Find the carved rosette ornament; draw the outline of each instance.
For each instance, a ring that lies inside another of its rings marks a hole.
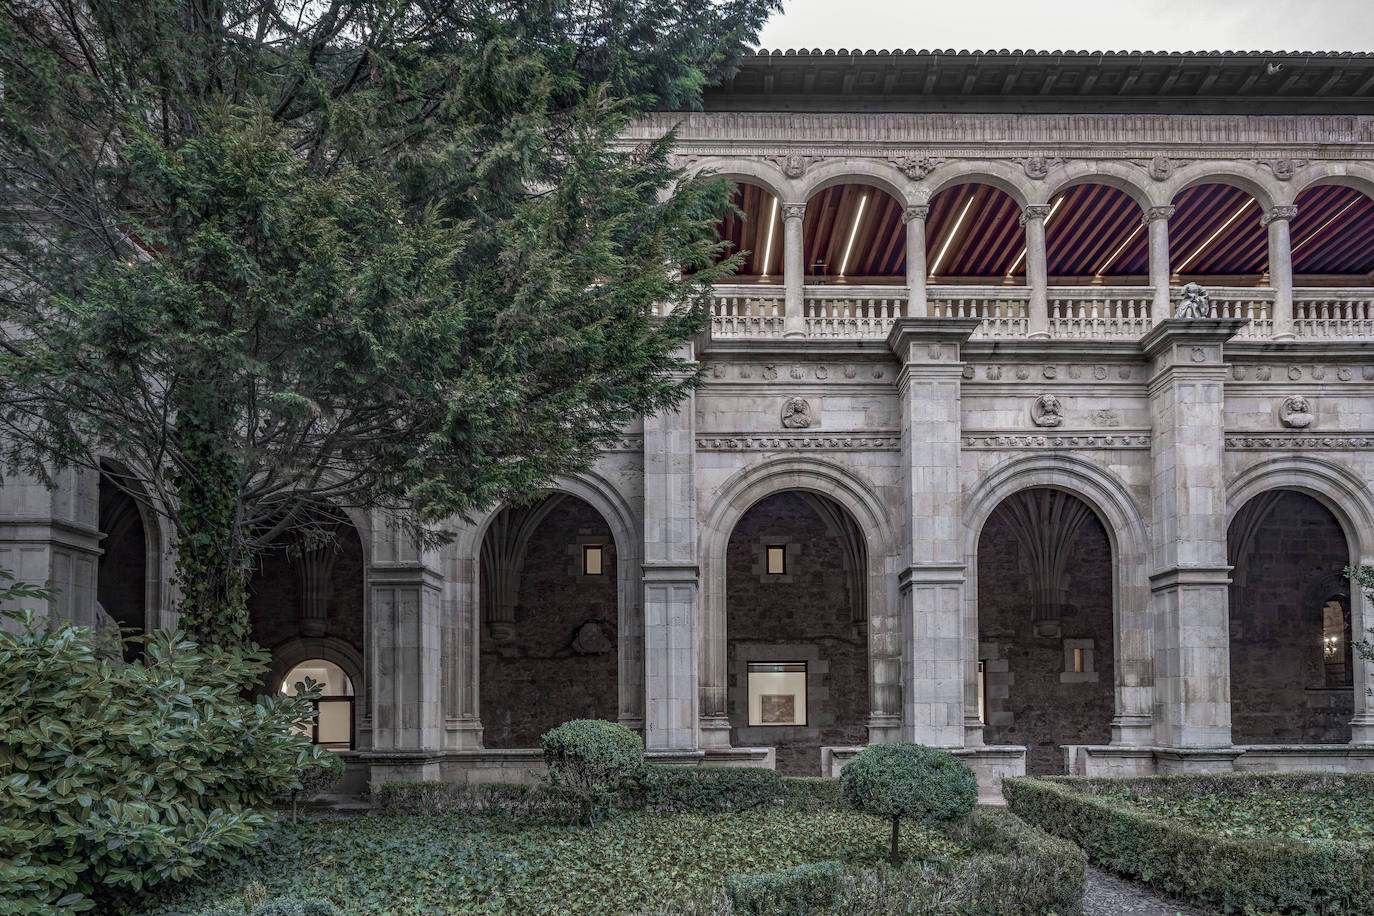
[[[1313,424],[1315,417],[1309,400],[1305,397],[1296,395],[1285,398],[1280,404],[1278,413],[1281,424],[1286,428],[1295,429],[1306,429]]]
[[[1023,226],[1030,220],[1045,220],[1051,213],[1052,207],[1048,205],[1031,205],[1024,208],[1019,220],[1019,224]]]
[[[785,204],[781,206],[782,214],[785,220],[791,220],[793,219],[800,220],[804,218],[806,209],[806,203],[800,204]]]
[[[1014,160],[1020,164],[1028,178],[1035,180],[1043,180],[1048,174],[1052,166],[1056,165],[1062,162],[1061,158],[1050,159],[1038,157],[1018,158]]]
[[[909,223],[916,220],[924,221],[928,218],[930,209],[929,205],[911,205],[904,208],[903,213],[903,223]]]
[[[1290,221],[1296,217],[1298,208],[1294,205],[1280,205],[1271,207],[1264,215],[1261,220],[1261,225],[1266,227],[1271,223],[1277,221]]]
[[[1032,422],[1038,427],[1057,427],[1063,424],[1064,420],[1062,404],[1057,397],[1051,394],[1042,394],[1032,402],[1030,410]]]
[[[1298,168],[1307,165],[1310,160],[1304,159],[1278,158],[1276,159],[1257,159],[1252,161],[1268,167],[1277,180],[1286,182],[1292,179]]]
[[[808,171],[810,167],[821,161],[823,157],[813,156],[806,156],[796,153],[767,157],[767,159],[775,165],[790,179],[796,179],[801,177]]]
[[[810,428],[814,422],[811,405],[805,398],[793,397],[785,400],[782,407],[781,416],[781,423],[784,428],[791,429],[803,429]]]
[[[1165,156],[1157,156],[1150,159],[1147,168],[1148,174],[1154,181],[1165,181],[1172,175],[1177,165],[1169,158]]]
[[[1147,225],[1158,220],[1168,220],[1174,215],[1176,208],[1173,206],[1160,206],[1147,208],[1141,220]]]

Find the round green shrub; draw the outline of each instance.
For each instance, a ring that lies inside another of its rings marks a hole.
[[[949,753],[920,745],[907,743],[893,743],[867,747],[845,765],[841,773],[842,792],[849,805],[867,813],[893,819],[891,858],[895,863],[898,857],[898,826],[901,819],[910,818],[929,828],[967,817],[977,802],[977,783],[972,769]]]
[[[571,720],[541,735],[541,744],[551,783],[581,800],[583,813],[589,821],[598,809],[605,806],[612,791],[626,778],[641,771],[644,763],[644,747],[642,739],[633,732],[615,723],[601,720]]]

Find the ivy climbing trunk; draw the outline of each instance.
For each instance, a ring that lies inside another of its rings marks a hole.
[[[247,610],[248,552],[241,540],[239,488],[241,471],[230,447],[232,422],[223,398],[196,397],[177,414],[176,433],[182,461],[173,474],[181,527],[175,575],[181,591],[181,626],[202,645],[237,647],[248,641],[251,631]]]

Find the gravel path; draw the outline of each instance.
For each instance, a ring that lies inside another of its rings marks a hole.
[[[1084,897],[1084,916],[1215,916],[1212,911],[1193,906],[1170,902],[1156,895],[1154,891],[1089,866],[1086,872],[1086,885]]]

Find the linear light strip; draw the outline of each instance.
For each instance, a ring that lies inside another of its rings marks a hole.
[[[1013,263],[1007,274],[1007,277],[1013,277],[1017,268],[1027,256],[1028,250],[1024,245],[1021,253]],[[1062,195],[1053,205],[1050,212],[1046,217],[1044,223],[1045,228],[1047,229],[1056,212],[1065,199]]]
[[[869,196],[865,195],[860,199],[855,218],[842,260],[838,276],[842,277],[844,276],[860,222]]]
[[[1251,198],[1216,230],[1187,258],[1176,268],[1172,272],[1180,275],[1196,258],[1200,256],[1221,233],[1256,202]]]
[[[1291,248],[1290,253],[1295,253],[1301,248],[1316,238],[1325,228],[1338,219],[1348,210],[1361,200],[1358,196],[1352,200],[1296,245]]]
[[[971,196],[963,209],[949,233],[935,261],[928,272],[929,276],[933,277],[938,275],[938,270],[953,241],[958,236],[958,231],[969,211],[975,199]]]
[[[1144,228],[1144,224],[1142,223],[1137,225],[1133,231],[1117,250],[1111,254],[1108,258],[1095,273],[1095,278],[1101,278],[1104,274],[1106,270],[1127,247],[1131,244],[1134,239]]]
[[[770,195],[772,206],[770,210],[770,218],[767,237],[764,254],[762,277],[769,277],[768,267],[771,262],[771,251],[775,233],[776,219],[779,207],[779,203],[777,198]]]

